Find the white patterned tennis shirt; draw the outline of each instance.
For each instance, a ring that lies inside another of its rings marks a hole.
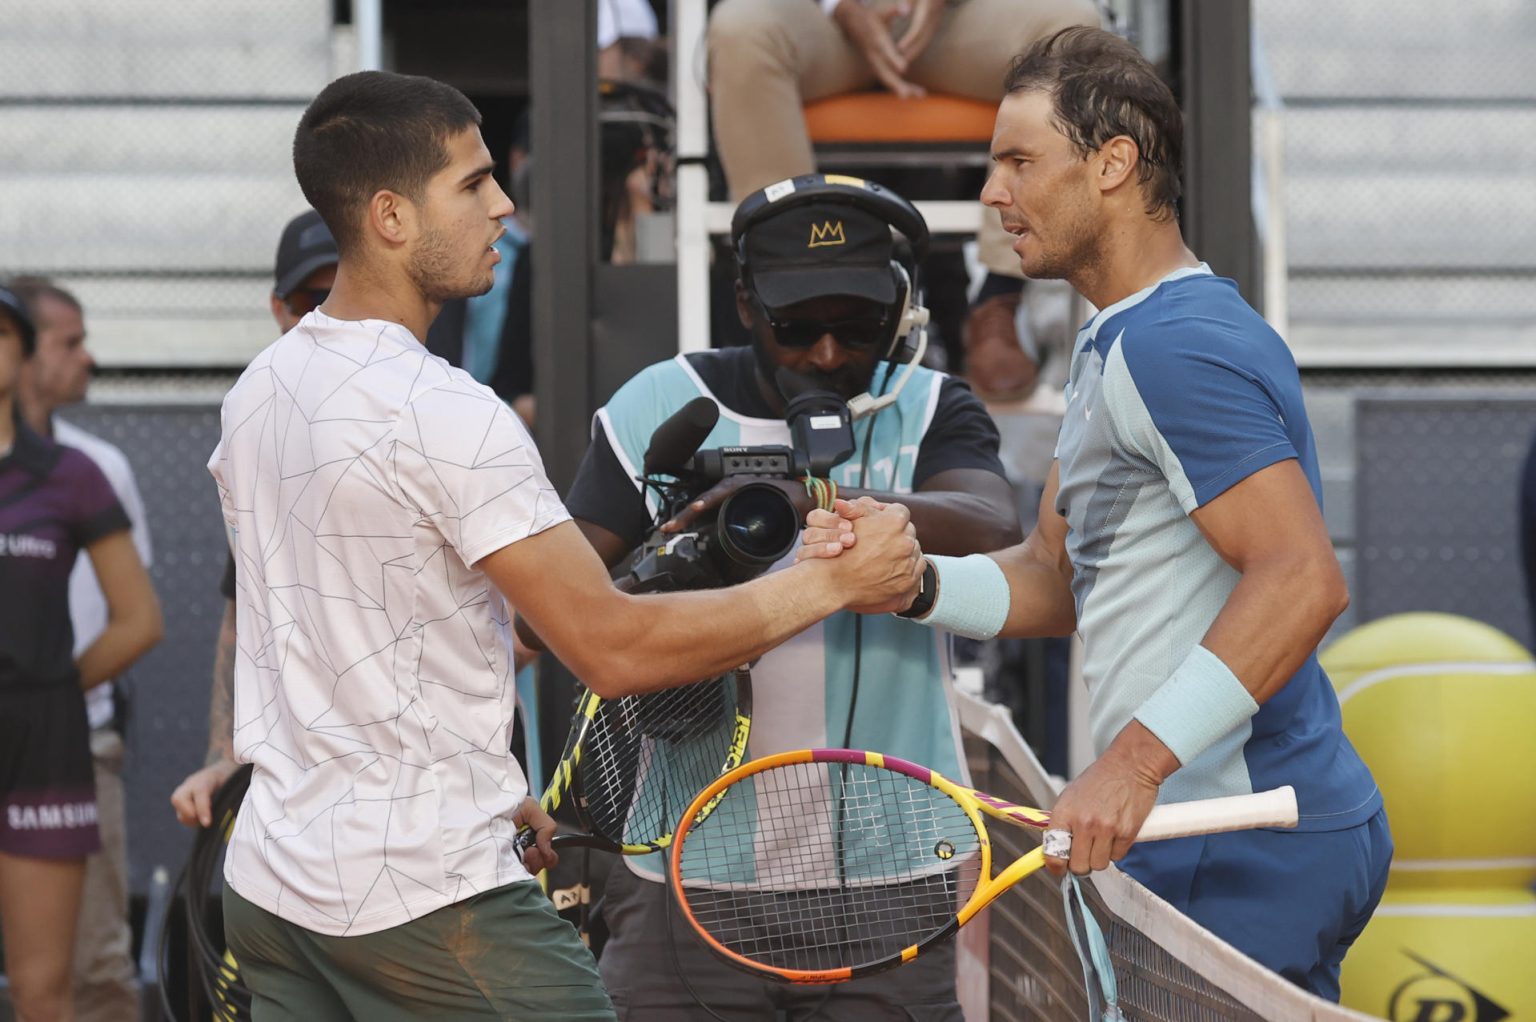
[[[287,920],[323,934],[358,935],[390,928],[483,891],[529,878],[514,848],[512,814],[528,792],[524,773],[509,751],[515,696],[508,608],[488,579],[473,567],[483,556],[569,519],[520,420],[487,388],[426,350],[402,325],[383,321],[340,321],[315,311],[256,358],[223,401],[221,439],[209,463],[234,540],[238,583],[234,754],[255,768],[229,847],[224,877],[238,895]]]

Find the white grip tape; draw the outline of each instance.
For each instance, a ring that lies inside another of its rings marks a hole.
[[[1147,817],[1137,837],[1137,841],[1150,841],[1257,828],[1292,828],[1298,823],[1298,809],[1294,788],[1287,785],[1263,792],[1156,806]],[[1043,853],[1051,857],[1066,858],[1070,856],[1072,834],[1052,827],[1044,832]]]
[[[1272,790],[1250,794],[1161,805],[1154,808],[1147,818],[1138,836],[1138,840],[1154,840],[1266,827],[1294,828],[1298,821],[1298,810],[1294,788],[1287,785]]]

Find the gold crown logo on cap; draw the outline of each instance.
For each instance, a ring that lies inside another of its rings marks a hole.
[[[831,221],[826,221],[819,225],[812,223],[810,233],[810,238],[807,248],[811,248],[841,245],[846,244],[843,222],[840,220],[835,223]]]

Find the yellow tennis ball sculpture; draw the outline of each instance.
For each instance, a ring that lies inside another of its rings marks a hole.
[[[1531,960],[1536,944],[1536,896],[1525,890],[1505,888],[1413,890],[1397,892],[1390,887],[1370,924],[1345,957],[1340,976],[1343,1005],[1394,1022],[1500,1022],[1536,1018],[1536,971]]]
[[[1330,646],[1319,658],[1338,691],[1345,730],[1382,788],[1396,848],[1388,890],[1372,921],[1345,959],[1341,979],[1345,1005],[1398,1022],[1495,1022],[1536,1017],[1536,902],[1531,890],[1536,873],[1536,666],[1526,649],[1495,628],[1447,613],[1394,614],[1355,629]]]
[[[1346,733],[1371,769],[1383,793],[1396,848],[1392,871],[1392,889],[1496,885],[1526,887],[1536,881],[1536,669],[1526,649],[1495,628],[1450,614],[1418,613],[1389,616],[1356,628],[1328,647],[1320,659],[1338,691]]]

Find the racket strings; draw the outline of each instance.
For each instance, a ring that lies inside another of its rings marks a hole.
[[[732,786],[714,811],[685,835],[679,874],[685,899],[698,925],[729,951],[774,969],[825,970],[866,965],[902,951],[948,926],[979,883],[981,838],[969,816],[951,797],[923,782],[891,770],[859,764],[794,763],[768,769]]]
[[[733,740],[738,699],[736,678],[726,676],[644,695],[605,701],[598,709],[585,740],[580,767],[581,800],[593,830],[617,843],[643,844],[657,841],[671,833],[679,816],[699,791],[720,774]]]

